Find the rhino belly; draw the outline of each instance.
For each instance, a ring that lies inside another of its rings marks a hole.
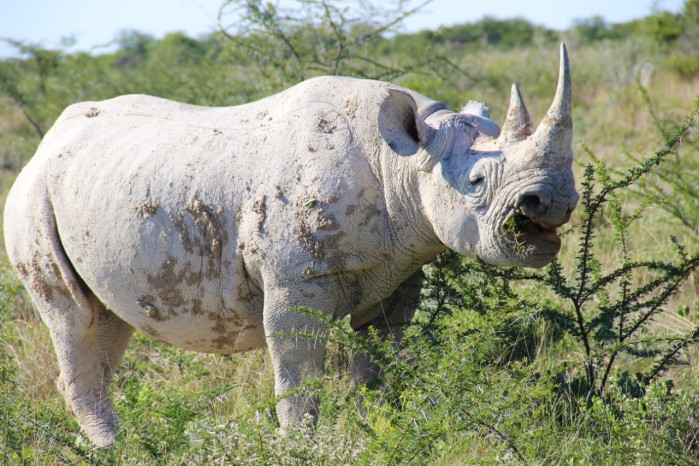
[[[215,211],[200,206],[201,214],[197,214],[190,206],[179,209],[166,209],[162,207],[144,212],[136,212],[132,209],[111,209],[110,222],[102,215],[99,222],[86,211],[80,219],[59,222],[63,245],[70,260],[88,287],[105,306],[129,324],[160,340],[175,346],[203,352],[228,353],[250,350],[265,345],[262,323],[263,299],[259,284],[250,276],[236,250],[236,235],[224,215],[217,217]],[[202,225],[201,218],[209,219],[210,225]]]
[[[242,272],[223,269],[216,275],[207,274],[207,268],[202,269],[188,260],[183,260],[181,265],[174,256],[169,256],[154,270],[126,267],[119,273],[112,272],[109,277],[88,285],[98,298],[113,312],[132,326],[159,340],[175,346],[194,351],[217,353],[231,353],[251,350],[265,345],[262,317],[262,297],[255,287],[247,281]]]
[[[128,323],[157,339],[181,348],[203,352],[230,353],[251,350],[265,345],[262,321],[262,295],[241,269],[222,267],[214,273],[202,263],[201,258],[189,257],[177,258],[168,254],[158,268],[133,266],[125,268],[118,274],[95,284],[92,288],[95,293],[106,306]]]

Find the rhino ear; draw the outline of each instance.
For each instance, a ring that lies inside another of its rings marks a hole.
[[[432,137],[435,130],[425,122],[426,117],[435,110],[430,111],[428,115],[420,109],[413,96],[401,90],[389,88],[387,96],[380,105],[378,126],[380,134],[392,150],[401,155],[406,156],[415,154],[420,147],[424,147]]]

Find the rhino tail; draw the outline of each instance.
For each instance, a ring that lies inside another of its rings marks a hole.
[[[94,317],[93,295],[74,267],[66,252],[58,229],[53,206],[45,187],[30,178],[27,183],[14,187],[9,196],[5,210],[5,234],[6,246],[10,260],[19,277],[29,292],[44,321],[61,318],[58,314],[69,313],[70,326],[89,326]]]

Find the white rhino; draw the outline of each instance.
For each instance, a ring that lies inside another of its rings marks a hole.
[[[572,173],[571,84],[566,50],[563,45],[556,98],[536,131],[515,85],[503,130],[487,118],[485,106],[469,105],[459,113],[407,89],[383,82],[337,77],[314,78],[268,98],[237,107],[204,108],[137,94],[70,106],[63,112],[11,189],[3,218],[8,256],[49,329],[61,369],[58,386],[87,436],[99,447],[113,444],[118,420],[106,389],[135,328],[171,345],[201,352],[232,353],[268,346],[273,362],[277,396],[322,373],[325,345],[292,335],[294,330],[319,334],[325,326],[297,307],[319,309],[338,319],[351,315],[351,326],[362,333],[372,324],[388,334],[390,327],[411,319],[421,283],[420,267],[447,249],[494,264],[539,267],[551,262],[561,246],[555,229],[567,221],[578,200]],[[298,394],[281,398],[276,408],[283,430],[316,408],[313,399]],[[359,357],[357,379],[368,378],[376,367]]]

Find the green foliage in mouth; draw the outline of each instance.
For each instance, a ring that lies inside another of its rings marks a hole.
[[[502,229],[505,236],[514,243],[514,249],[517,254],[524,255],[528,250],[523,239],[523,233],[530,231],[537,225],[525,216],[518,214],[516,214],[509,217],[504,223]]]

